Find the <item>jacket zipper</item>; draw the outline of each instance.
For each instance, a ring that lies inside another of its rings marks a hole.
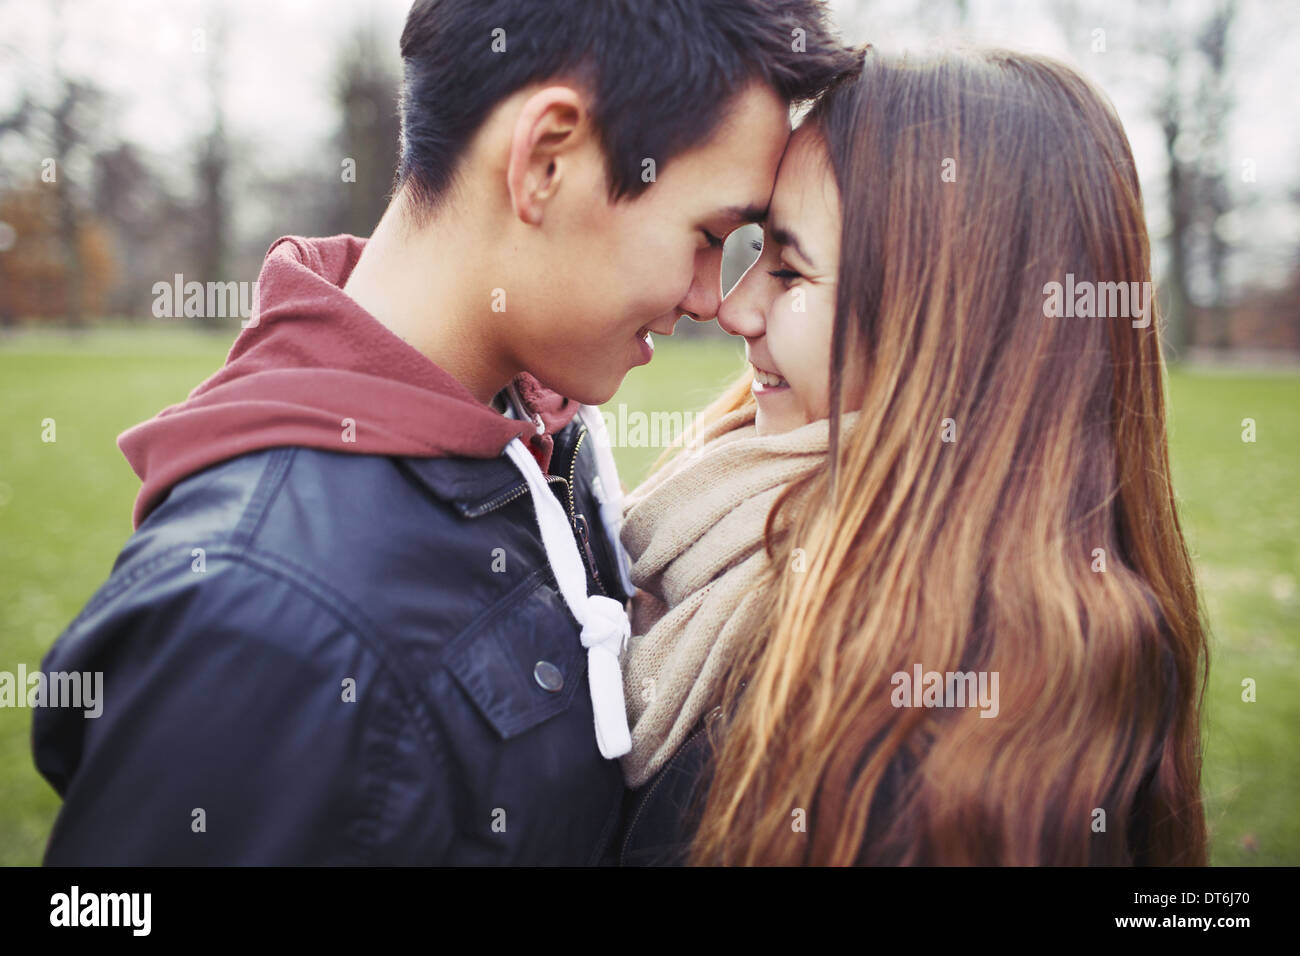
[[[489,502],[474,509],[470,516],[479,517],[492,511],[496,510],[528,493],[528,486],[526,482],[514,488]],[[548,483],[565,482],[564,477],[547,475],[544,477]]]
[[[697,736],[706,731],[717,716],[721,714],[722,709],[720,705],[714,707],[706,716],[698,728],[689,735],[665,765],[656,775],[653,783],[640,802],[624,836],[623,844],[619,856],[619,864],[624,865],[627,851],[632,835],[645,807],[649,803],[657,789],[667,776],[667,772]]]
[[[570,468],[568,483],[568,492],[569,512],[572,519],[576,514],[576,505],[573,487],[576,480],[576,469],[578,456],[587,432],[585,425],[581,425],[578,437],[574,446]]]
[[[580,522],[577,515],[574,491],[578,454],[588,431],[585,425],[581,425],[581,429],[574,447],[568,480],[561,476],[543,475],[547,483],[563,483],[566,487],[568,506],[568,515],[572,529],[582,546],[586,564],[601,594],[607,596],[608,592],[604,586],[590,544],[589,532],[585,518]],[[527,482],[499,496],[486,504],[475,509],[472,516],[478,517],[498,509],[528,493]]]
[[[573,449],[568,487],[569,515],[575,533],[581,542],[587,564],[591,571],[593,579],[602,594],[608,594],[601,579],[590,543],[588,528],[585,516],[579,523],[576,507],[574,489],[576,482],[576,470],[579,453],[583,442],[588,433],[586,426],[582,424]]]

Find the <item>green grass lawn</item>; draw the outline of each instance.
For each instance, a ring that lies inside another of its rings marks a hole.
[[[1300,723],[1300,503],[1296,475],[1300,444],[1300,376],[1257,376],[1180,372],[1172,380],[1174,474],[1212,628],[1212,678],[1207,696],[1205,789],[1214,836],[1213,863],[1300,864],[1300,766],[1295,739]],[[130,531],[130,513],[138,482],[114,444],[119,432],[178,400],[223,362],[230,340],[153,328],[94,332],[74,339],[59,333],[26,333],[0,343],[0,670],[35,669],[52,642],[101,583]],[[634,370],[606,410],[679,411],[700,408],[739,372],[743,357],[742,343],[720,337],[695,341],[661,340],[652,365]],[[0,708],[0,865],[38,864],[59,800],[32,766],[29,742],[31,711]],[[625,483],[631,486],[644,476],[660,448],[616,448]],[[1241,682],[1249,676],[1257,683],[1257,702],[1241,702]],[[1243,418],[1256,420],[1257,442],[1241,442]],[[41,442],[44,419],[55,420],[56,442]]]
[[[1197,570],[1210,627],[1211,674],[1206,697],[1206,752],[1204,786],[1212,835],[1212,863],[1300,865],[1300,658],[1300,482],[1300,376],[1177,372],[1171,378],[1171,442],[1175,486],[1180,499],[1183,525]],[[1256,423],[1255,443],[1243,442],[1242,421],[1250,417]],[[1242,682],[1248,677],[1256,683],[1256,702],[1244,703]]]

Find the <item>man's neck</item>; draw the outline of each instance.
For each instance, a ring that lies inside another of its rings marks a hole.
[[[469,244],[452,238],[457,229],[449,219],[437,221],[418,231],[405,231],[395,202],[381,219],[342,290],[392,332],[462,383],[480,401],[487,405],[515,374],[495,352],[487,335],[491,320],[485,317],[491,296],[477,289],[477,266],[464,254]]]

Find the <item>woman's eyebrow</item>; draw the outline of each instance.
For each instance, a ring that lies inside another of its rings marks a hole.
[[[815,263],[800,244],[796,235],[789,229],[773,222],[768,224],[767,229],[772,238],[780,245],[793,248],[803,260],[815,268]]]

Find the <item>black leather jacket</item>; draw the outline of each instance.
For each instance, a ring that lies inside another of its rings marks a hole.
[[[103,672],[103,713],[95,719],[67,707],[34,711],[33,744],[36,766],[65,799],[44,855],[46,864],[585,864],[602,861],[616,835],[624,789],[618,763],[598,753],[580,629],[555,587],[524,480],[508,460],[389,458],[286,447],[251,453],[209,468],[179,483],[126,543],[108,580],[46,655],[44,671]],[[573,520],[592,591],[625,600],[591,487],[595,464],[585,426],[577,419],[557,434],[549,482]]]
[[[715,708],[698,722],[681,746],[656,774],[639,789],[629,793],[625,801],[623,827],[614,850],[616,863],[621,866],[680,866],[686,864],[689,853],[689,844],[697,829],[704,800],[709,790],[711,752],[709,732],[723,711]]]

